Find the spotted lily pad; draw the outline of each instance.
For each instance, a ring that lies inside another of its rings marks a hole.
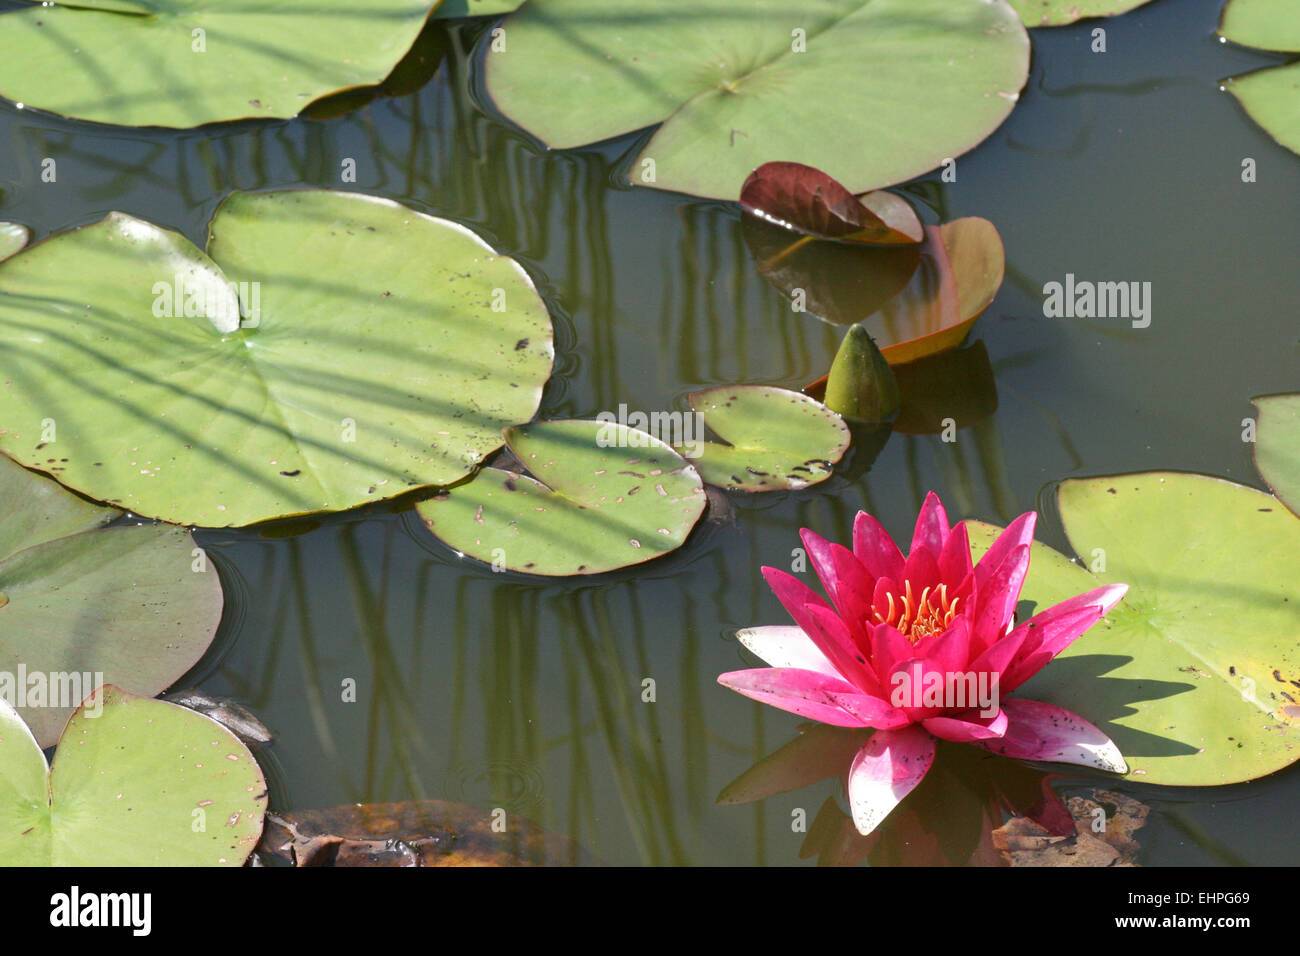
[[[841,417],[811,397],[775,386],[722,386],[695,392],[688,397],[691,405],[710,429],[727,443],[704,442],[693,462],[706,482],[725,488],[753,492],[803,488],[826,479],[850,445],[850,431]],[[694,449],[678,444],[677,449],[690,454]]]
[[[1085,18],[1108,17],[1125,13],[1152,1],[1150,0],[1009,0],[1010,4],[1029,27],[1059,26],[1070,24]]]
[[[1225,79],[1222,86],[1238,99],[1247,113],[1277,141],[1294,152],[1300,153],[1300,61],[1273,67]],[[1224,7],[1218,32],[1223,37],[1237,44],[1278,52],[1300,52],[1300,5],[1288,0],[1230,0]]]
[[[1104,583],[1125,582],[1130,588],[1122,603],[1016,692],[1028,698],[1048,701],[1083,715],[1113,739],[1128,762],[1131,779],[1147,783],[1186,786],[1230,784],[1270,774],[1300,759],[1300,596],[1294,572],[1300,565],[1300,520],[1270,495],[1216,478],[1167,471],[1065,481],[1056,497],[1069,542],[1083,565],[1035,542],[1022,598],[1039,610]],[[972,549],[978,554],[987,549],[998,529],[972,522]]]
[[[97,683],[109,682],[151,697],[169,686],[194,665],[212,641],[222,614],[223,596],[218,574],[184,529],[163,524],[103,528],[122,513],[85,502],[51,480],[28,471],[0,455],[0,696],[16,706],[42,747],[52,746],[73,710]],[[43,451],[58,456],[59,442],[49,442]],[[59,469],[59,459],[51,457],[44,467]]]
[[[1300,393],[1265,396],[1253,400],[1259,411],[1258,419],[1257,440],[1254,448],[1257,467],[1265,481],[1281,501],[1300,516]]]
[[[425,485],[446,485],[466,475],[501,442],[501,428],[532,418],[553,360],[552,329],[546,309],[522,268],[463,227],[372,196],[324,191],[236,193],[219,208],[211,224],[207,255],[178,234],[121,214],[37,244],[0,265],[0,344],[8,386],[0,390],[0,449],[27,466],[48,470],[47,459],[59,460],[58,480],[98,500],[176,523],[205,526],[244,525],[268,518],[353,507]],[[57,427],[58,455],[43,447],[46,427]]]
[[[254,757],[235,736],[211,719],[169,702],[138,697],[110,685],[96,690],[68,721],[51,766],[15,710],[0,699],[0,860],[11,866],[240,866],[251,854],[261,834],[267,786]]]
[[[416,39],[434,4],[429,0],[278,0],[273,4],[252,0],[73,0],[35,5],[0,15],[0,96],[52,113],[109,124],[184,128],[240,118],[289,118],[316,99],[346,88],[375,84],[384,79]]]
[[[26,244],[30,235],[28,229],[20,224],[0,221],[0,261],[8,258],[22,249]]]
[[[537,423],[505,430],[506,445],[531,475],[491,467],[480,469],[473,479],[417,506],[420,515],[434,535],[458,551],[504,570],[551,576],[596,574],[648,561],[681,547],[703,512],[707,497],[696,469],[657,437],[615,421],[572,420]]]
[[[486,90],[505,115],[555,149],[582,146],[662,123],[629,168],[632,183],[716,198],[734,199],[752,170],[769,161],[793,161],[823,170],[856,194],[907,180],[975,147],[1007,118],[1027,77],[1030,44],[1023,24],[1006,3],[983,0],[720,0],[661,0],[650,7],[640,0],[531,0],[503,22],[502,43],[488,49]]]

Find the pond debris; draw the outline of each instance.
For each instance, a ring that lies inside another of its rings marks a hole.
[[[1148,806],[1128,796],[1113,791],[1094,789],[1091,798],[1076,796],[1069,798],[1067,805],[1075,821],[1076,833],[1065,836],[1052,836],[1042,827],[1025,817],[1015,816],[993,831],[993,842],[1006,864],[1016,866],[1135,867],[1139,845],[1134,835],[1145,823],[1150,811]]]
[[[185,689],[163,695],[163,699],[199,713],[217,722],[248,744],[269,744],[275,735],[250,710],[231,698],[212,696],[195,689]]]
[[[438,800],[419,800],[403,802],[360,804],[268,814],[261,841],[254,856],[259,858],[255,865],[275,865],[331,867],[387,867],[591,865],[598,862],[572,841],[549,833],[527,818],[499,809],[486,810],[464,804]]]

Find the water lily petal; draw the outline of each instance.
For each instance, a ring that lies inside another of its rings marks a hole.
[[[915,725],[904,729],[877,731],[856,755],[848,775],[848,794],[854,824],[861,834],[866,835],[872,832],[888,815],[921,781],[933,763],[935,751],[935,739],[921,727]]]
[[[922,721],[923,726],[934,736],[960,743],[970,743],[978,741],[1001,738],[1006,732],[1010,720],[1004,710],[999,709],[993,717],[984,717],[979,710],[970,710],[958,714],[928,718]]]
[[[892,730],[907,726],[915,722],[907,712],[875,696],[862,693],[848,694],[832,693],[828,696],[835,704],[861,721],[863,725],[882,730]]]
[[[876,625],[871,634],[871,663],[880,687],[885,690],[893,686],[890,682],[893,674],[902,662],[908,661],[914,657],[914,647],[896,628],[886,624]]]
[[[969,619],[958,616],[946,630],[918,641],[914,649],[914,653],[925,660],[928,668],[944,673],[964,671],[969,663],[972,633]]]
[[[1015,548],[1023,546],[1027,547],[1032,543],[1037,514],[1029,511],[1012,521],[974,567],[974,581],[976,590],[982,591],[984,584],[997,570]]]
[[[924,548],[911,550],[906,560],[904,571],[904,581],[912,585],[914,599],[918,599],[924,589],[937,587],[940,582],[940,576],[937,555]]]
[[[810,529],[805,528],[800,530],[800,536],[815,571],[828,597],[835,603],[838,578],[830,551],[831,543]]]
[[[843,678],[865,693],[878,695],[880,686],[876,676],[868,661],[867,654],[854,643],[846,623],[833,609],[819,605],[805,605],[803,625],[806,632]]]
[[[967,526],[964,521],[954,526],[947,538],[939,555],[939,567],[941,583],[946,584],[950,594],[954,595],[973,570]]]
[[[1011,550],[997,569],[984,583],[977,585],[976,609],[974,613],[972,647],[975,653],[981,653],[999,639],[1008,634],[1030,561],[1030,550],[1028,546],[1020,545]]]
[[[869,673],[863,653],[854,645],[845,626],[833,609],[826,601],[793,576],[778,569],[763,566],[762,571],[765,579],[794,621],[809,637],[842,677],[848,681],[859,682],[871,693],[878,688],[874,673]],[[814,617],[815,613],[823,616]]]
[[[1127,591],[1127,584],[1115,584],[1097,588],[1056,605],[1034,616],[1015,629],[1024,633],[1021,645],[1004,672],[1003,689],[1008,693],[1022,684],[1095,624],[1121,600]]]
[[[897,545],[875,518],[865,512],[859,512],[855,519],[853,531],[853,553],[874,578],[888,577],[896,581],[901,580],[904,566],[904,558]]]
[[[858,695],[858,690],[845,681],[819,672],[792,668],[761,668],[723,673],[717,678],[720,684],[755,700],[822,723],[843,727],[860,727],[867,726],[862,720],[844,709],[831,696],[837,694],[852,697]]]
[[[739,630],[736,635],[739,641],[772,668],[792,668],[814,671],[838,678],[839,674],[829,660],[801,628],[794,626],[764,626]]]
[[[1082,765],[1117,773],[1126,773],[1128,769],[1126,762],[1113,742],[1095,726],[1072,712],[1043,702],[1010,697],[1002,702],[1002,708],[1009,721],[1005,735],[997,740],[978,742],[980,746],[994,753],[1018,759],[1049,761]]]
[[[948,519],[944,508],[938,496],[932,491],[927,494],[916,523],[909,551],[909,556],[922,548],[929,551],[936,559],[942,552],[950,531]]]

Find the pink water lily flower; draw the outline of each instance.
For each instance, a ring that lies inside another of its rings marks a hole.
[[[848,793],[854,824],[862,834],[870,833],[928,772],[935,755],[936,738],[975,744],[1007,757],[1078,764],[1123,774],[1128,768],[1116,745],[1094,725],[1066,710],[1043,702],[999,696],[1015,690],[1115,606],[1128,590],[1124,584],[1102,586],[1015,623],[1015,609],[1028,566],[1036,516],[1032,511],[1014,520],[974,565],[964,521],[951,528],[939,497],[930,492],[918,518],[906,558],[876,519],[861,511],[854,522],[852,551],[803,528],[801,537],[830,602],[791,575],[767,566],[761,572],[797,625],[760,627],[740,631],[737,638],[770,667],[724,673],[718,682],[749,697],[825,724],[876,729],[855,757],[848,772]]]

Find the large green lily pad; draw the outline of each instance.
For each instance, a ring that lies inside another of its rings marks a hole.
[[[678,443],[677,450],[686,454],[699,454],[692,461],[706,482],[725,488],[753,492],[803,488],[826,479],[850,445],[850,432],[842,417],[807,395],[777,387],[749,385],[716,387],[691,393],[688,401],[709,428],[727,443],[705,442],[693,447]]]
[[[822,169],[856,194],[910,179],[974,147],[996,129],[1010,112],[1028,75],[1029,41],[1022,23],[1006,3],[983,0],[722,0],[662,0],[650,7],[638,0],[531,0],[504,22],[505,47],[487,53],[487,92],[505,115],[555,149],[580,146],[662,123],[629,169],[631,183],[734,201],[751,171],[768,161],[792,161]]]
[[[278,516],[344,509],[399,494],[415,486],[449,484],[464,476],[501,443],[501,428],[532,418],[553,360],[552,329],[546,309],[520,265],[496,253],[468,229],[375,197],[326,191],[236,193],[219,208],[210,226],[208,256],[179,235],[122,214],[37,244],[0,265],[0,350],[6,358],[0,398],[0,449],[28,466],[47,470],[47,458],[59,459],[58,480],[90,497],[168,521],[199,526],[243,525]],[[207,295],[190,316],[156,316],[156,307],[178,280],[187,294],[172,297],[172,312],[194,287]],[[45,421],[57,423],[58,455],[41,448]]]
[[[1152,1],[1150,0],[1008,0],[1028,27],[1056,26],[1067,25],[1084,18],[1107,17],[1125,13]]]
[[[213,122],[247,118],[285,118],[294,116],[314,100],[339,90],[380,83],[415,41],[434,4],[431,0],[278,0],[273,5],[260,0],[71,0],[0,14],[0,95],[24,105],[81,119],[121,125],[187,128]]]
[[[9,866],[241,866],[260,838],[266,803],[266,782],[253,756],[233,734],[209,718],[168,702],[134,696],[110,685],[97,690],[68,721],[51,766],[15,710],[0,699],[0,861]]]
[[[1259,411],[1258,418],[1257,439],[1254,449],[1256,465],[1262,477],[1281,501],[1300,516],[1300,393],[1258,397],[1253,400]]]
[[[18,252],[26,245],[30,234],[26,227],[16,223],[0,221],[0,261],[8,258]]]
[[[1131,779],[1147,783],[1188,786],[1231,784],[1270,774],[1300,759],[1300,595],[1294,571],[1300,564],[1300,520],[1270,495],[1212,477],[1164,472],[1064,481],[1058,492],[1059,509],[1071,546],[1088,569],[1035,542],[1022,600],[1033,601],[1035,612],[1104,583],[1125,582],[1130,590],[1118,607],[1014,693],[1063,706],[1094,722],[1115,741],[1129,765]],[[998,529],[972,522],[972,551],[983,553]]]
[[[1300,6],[1292,0],[1229,0],[1223,8],[1218,33],[1225,38],[1240,45],[1283,52],[1300,52]]]
[[[551,576],[596,574],[651,560],[681,546],[702,514],[707,500],[700,477],[691,465],[657,437],[617,422],[575,420],[537,423],[505,430],[506,445],[533,477],[500,468],[482,468],[473,479],[417,506],[419,513],[433,534],[456,550],[504,570]]]
[[[223,595],[217,571],[196,549],[192,538],[184,529],[160,524],[103,528],[122,513],[85,502],[51,480],[28,471],[0,455],[0,695],[15,705],[43,747],[52,746],[72,711],[97,683],[108,682],[151,697],[169,686],[192,667],[210,645],[222,615]],[[44,451],[57,456],[59,442],[50,442]],[[44,466],[57,471],[62,465],[53,457]]]

